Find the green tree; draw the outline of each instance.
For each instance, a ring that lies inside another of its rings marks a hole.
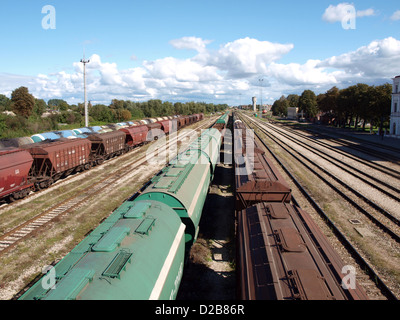
[[[67,111],[69,108],[69,104],[65,101],[63,101],[59,103],[58,106],[58,110],[62,112],[65,111]]]
[[[303,111],[306,115],[306,117],[311,118],[315,117],[318,113],[317,98],[314,92],[310,90],[305,90],[302,94],[299,99],[299,111]]]
[[[29,93],[28,88],[24,87],[19,87],[12,92],[11,96],[11,100],[13,104],[13,111],[17,114],[27,118],[32,114],[35,103],[35,98]]]
[[[289,104],[289,101],[283,96],[282,95],[280,99],[275,101],[271,109],[273,113],[273,115],[280,116],[287,116]]]
[[[46,111],[47,107],[47,106],[46,102],[42,99],[35,99],[35,104],[33,110],[34,114],[35,114],[40,117]]]
[[[392,85],[388,83],[385,84],[378,86],[372,88],[370,94],[370,105],[371,113],[370,111],[371,123],[371,127],[373,123],[379,124],[380,129],[383,129],[384,123],[389,121],[391,109],[392,89]]]
[[[2,94],[0,94],[0,111],[9,110],[10,110],[11,104],[11,100],[6,96]]]
[[[299,99],[300,97],[296,94],[291,94],[289,95],[288,95],[286,99],[288,102],[288,107],[294,107],[294,108],[298,107]]]
[[[57,109],[58,111],[60,104],[64,103],[67,104],[67,102],[65,100],[61,99],[52,99],[48,100],[48,103],[47,103],[49,107],[53,109]]]
[[[95,104],[89,111],[89,115],[96,121],[110,123],[114,121],[113,113],[111,109],[108,106],[100,104]]]

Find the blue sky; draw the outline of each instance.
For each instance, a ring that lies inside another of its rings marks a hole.
[[[400,73],[400,10],[400,2],[391,0],[385,1],[284,1],[234,1],[217,0],[189,1],[178,0],[162,1],[122,1],[2,0],[0,4],[0,26],[3,35],[0,47],[0,92],[9,96],[12,90],[24,84],[39,99],[63,98],[72,103],[82,102],[83,97],[81,59],[85,48],[86,57],[92,60],[88,65],[88,98],[94,102],[109,103],[113,98],[143,101],[154,98],[172,101],[201,101],[234,104],[249,102],[252,96],[261,94],[258,79],[264,78],[263,101],[271,103],[283,94],[300,93],[305,89],[312,89],[317,93],[324,92],[333,86],[344,87],[354,83],[382,84]],[[340,20],[340,7],[347,4],[354,7],[357,12],[355,29],[345,30]],[[55,10],[55,29],[43,29],[42,21],[47,15],[41,12],[44,5],[52,5]]]

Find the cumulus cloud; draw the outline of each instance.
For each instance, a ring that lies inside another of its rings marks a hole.
[[[391,20],[395,21],[400,20],[400,10],[396,10],[398,11],[395,11],[391,17]]]
[[[161,79],[172,78],[178,80],[176,81],[191,82],[208,81],[221,80],[221,78],[218,74],[216,68],[211,66],[204,66],[190,59],[182,60],[171,57],[167,57],[167,58],[155,60],[156,61],[145,61],[143,64],[145,68],[153,78]]]
[[[178,49],[191,49],[195,50],[199,52],[203,52],[208,44],[212,42],[211,40],[204,40],[200,38],[191,36],[193,37],[185,37],[178,39],[171,40],[170,43],[172,46]]]
[[[325,71],[323,67],[318,67],[321,61],[317,60],[309,60],[304,64],[291,63],[289,64],[282,64],[272,63],[269,67],[269,74],[279,81],[291,85],[311,85],[332,84],[336,84],[337,81],[334,75],[329,73]]]
[[[259,41],[259,40],[246,37],[246,38],[227,43],[216,52],[208,55],[206,63],[210,65],[215,66],[219,69],[227,72],[228,76],[235,78],[245,77],[255,74],[261,74],[266,72],[268,65],[274,61],[278,60],[283,56],[288,53],[294,48],[294,44],[286,44],[272,43],[268,41]]]
[[[375,15],[375,13],[374,9],[370,8],[365,10],[357,11],[355,9],[354,5],[346,2],[339,4],[335,6],[334,5],[330,5],[325,11],[322,17],[323,20],[330,23],[340,22],[347,18],[349,14],[356,13],[357,18],[358,17],[362,17]]]
[[[345,72],[345,75],[358,75],[362,77],[371,79],[376,78],[390,78],[397,68],[398,70],[398,61],[400,54],[400,41],[392,37],[385,38],[387,39],[373,41],[369,44],[361,47],[355,51],[332,57],[323,61],[317,65],[320,69],[326,67],[339,69]]]
[[[260,92],[260,77],[264,77],[264,92],[272,101],[287,93],[300,92],[305,89],[326,90],[333,86],[344,87],[350,83],[365,82],[387,81],[396,74],[400,52],[400,41],[392,37],[374,41],[353,51],[334,56],[324,60],[310,59],[304,63],[281,63],[281,58],[294,49],[294,45],[268,42],[250,38],[237,39],[212,50],[207,48],[207,40],[193,37],[186,37],[172,42],[175,47],[196,49],[196,53],[191,58],[182,59],[167,57],[151,61],[143,61],[140,66],[132,68],[120,68],[115,62],[103,60],[97,53],[90,56],[90,63],[86,64],[88,97],[92,102],[108,104],[113,99],[138,100],[142,101],[154,98],[172,101],[207,101],[227,103],[247,103],[247,97],[258,96]],[[62,71],[50,74],[40,74],[35,77],[28,77],[5,74],[0,74],[0,86],[3,94],[10,96],[12,90],[22,85],[28,87],[35,97],[45,99],[62,98],[71,103],[83,102],[83,63],[75,62],[71,72]]]

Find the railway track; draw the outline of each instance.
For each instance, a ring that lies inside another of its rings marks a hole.
[[[100,180],[80,191],[78,195],[74,195],[39,214],[0,236],[0,255],[5,253],[17,245],[21,241],[32,235],[50,223],[75,210],[87,202],[96,195],[106,191],[108,188],[112,188],[115,184],[120,183],[128,174],[133,175],[135,173],[131,171],[139,172],[141,166],[147,162],[147,159],[151,158],[164,151],[168,148],[170,144],[174,143],[179,139],[175,136],[173,139],[169,140],[167,145],[148,154],[142,156],[133,163],[132,162],[110,173]],[[209,126],[212,121],[204,123],[197,129],[200,129]],[[191,132],[188,132],[178,137],[180,139],[190,136]]]
[[[396,295],[388,287],[385,281],[380,278],[375,270],[362,256],[356,248],[338,228],[335,222],[332,221],[320,206],[305,189],[294,177],[292,173],[282,163],[273,153],[267,145],[262,141],[264,145],[278,162],[300,190],[305,197],[307,198],[318,213],[328,224],[334,231],[337,236],[340,240],[357,260],[363,270],[368,270],[369,275],[372,280],[377,282],[380,289],[385,296],[389,299],[396,299]],[[267,135],[292,157],[297,161],[303,164],[309,171],[316,175],[331,187],[335,189],[337,193],[344,197],[346,201],[348,201],[354,205],[357,209],[364,213],[370,214],[369,213],[349,197],[344,194],[345,193],[333,186],[333,184],[323,177],[312,168],[313,163],[309,165],[304,162],[307,160],[302,160],[299,158],[307,158],[294,151],[290,151],[288,146],[283,146],[283,141],[278,141],[277,137],[273,138],[270,133],[264,131],[267,130],[258,127]],[[369,217],[377,225],[389,235],[390,235],[395,242],[393,245],[398,247],[398,234],[383,224],[377,219]],[[340,178],[331,176],[330,179],[335,178],[336,182],[342,182]],[[247,116],[246,122],[251,121]],[[256,125],[253,119],[252,122],[253,126]],[[320,170],[326,173],[326,170]],[[261,141],[263,138],[259,137]]]
[[[395,147],[379,144],[355,137],[352,137],[351,140],[345,134],[335,133],[334,134],[335,138],[335,142],[345,147],[348,147],[355,150],[377,157],[377,156],[383,160],[392,162],[400,165],[400,149]],[[318,132],[318,137],[329,137],[328,135]],[[314,134],[317,134],[313,129],[307,129]],[[379,153],[375,152],[379,149],[386,151],[379,151]],[[362,144],[362,146],[359,145]]]
[[[305,156],[290,146],[285,146],[282,140],[270,134],[257,125],[265,134],[284,150],[287,152],[310,171],[327,184],[336,192],[342,196],[346,201],[350,203],[366,217],[376,225],[384,232],[391,236],[397,243],[400,243],[400,220],[389,212],[347,184],[339,177],[331,173],[322,167],[311,161]],[[330,182],[315,170],[311,167],[313,166],[327,175],[353,194],[355,197],[348,196],[347,194]],[[364,209],[366,205],[372,208],[394,223],[392,227],[388,226],[388,222],[384,222],[383,217],[376,217],[376,213],[369,213],[373,211]],[[351,174],[356,178],[358,178],[355,174],[341,167],[342,169]],[[362,199],[365,204],[359,204],[356,199]],[[398,197],[393,196],[394,200]],[[311,162],[308,164],[304,161]]]
[[[322,146],[325,150],[329,150],[335,153],[339,156],[356,161],[360,164],[384,174],[385,174],[396,179],[400,179],[400,175],[399,170],[380,164],[381,163],[366,160],[360,157],[355,156],[348,152],[342,150],[336,146],[332,146],[332,145],[326,142],[320,141],[321,136],[323,139],[324,137],[328,140],[333,138],[323,135],[311,137],[305,134],[293,129],[285,127],[278,126],[282,130],[292,133],[299,137],[311,142],[315,145]],[[346,147],[344,143],[338,145]],[[375,156],[378,152],[376,150],[374,154]],[[397,148],[393,150],[398,150]],[[370,152],[367,154],[371,154]]]
[[[243,134],[244,124],[240,121],[235,121],[235,128],[240,130],[235,132],[236,201],[237,223],[238,228],[237,235],[238,240],[237,247],[238,256],[237,260],[239,284],[239,297],[243,299],[290,300],[364,300],[368,297],[356,282],[352,288],[343,289],[342,283],[344,263],[306,211],[302,210],[297,202],[293,200],[292,190],[276,166],[272,163],[271,158],[262,152],[262,144],[258,136],[252,137],[250,133]],[[254,153],[250,151],[254,140]]]
[[[396,201],[400,201],[400,188],[383,181],[382,177],[378,178],[364,171],[359,169],[354,165],[349,164],[335,156],[301,140],[286,133],[285,130],[278,130],[274,127],[266,123],[265,126],[297,144],[312,152],[317,155],[321,158],[325,160],[362,181],[369,184],[374,188],[379,191]],[[379,167],[375,169],[380,172],[396,179],[399,177],[398,173],[386,172]],[[297,133],[292,130],[289,131],[296,135]],[[318,143],[314,140],[308,140],[310,141]],[[304,138],[304,135],[298,135]],[[382,187],[378,186],[381,185]]]

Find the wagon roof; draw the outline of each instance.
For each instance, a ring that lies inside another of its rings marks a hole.
[[[56,140],[51,142],[47,141],[40,142],[28,145],[21,147],[28,150],[32,154],[48,154],[61,151],[67,148],[70,148],[78,146],[82,146],[86,145],[91,142],[89,140],[80,138],[72,139],[61,138],[63,139]]]
[[[125,133],[120,130],[116,130],[118,131],[113,131],[101,133],[97,133],[89,135],[88,138],[89,140],[94,141],[102,141],[106,139],[123,136],[125,136]]]

